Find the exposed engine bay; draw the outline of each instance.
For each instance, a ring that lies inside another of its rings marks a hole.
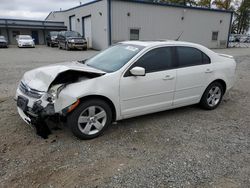
[[[61,110],[60,113],[55,112],[55,104],[60,96],[60,92],[68,86],[68,85],[90,79],[96,78],[101,76],[106,73],[100,72],[89,71],[81,70],[75,70],[69,69],[64,71],[59,72],[56,76],[54,76],[53,80],[51,79],[49,84],[47,87],[47,91],[39,91],[38,89],[29,87],[29,80],[27,79],[22,80],[19,87],[20,95],[18,94],[16,97],[17,101],[17,105],[23,112],[26,117],[22,117],[27,123],[33,125],[36,129],[37,134],[42,137],[46,139],[51,132],[47,125],[46,121],[50,119],[54,120],[59,121],[65,120],[65,116],[73,110],[71,106],[76,107],[76,103],[79,103],[78,99],[75,103],[68,106]],[[46,76],[46,72],[38,72],[35,76],[39,75]],[[31,80],[32,84],[34,85],[35,80]],[[48,81],[48,79],[45,78],[45,81]],[[37,81],[37,85],[40,83]],[[27,83],[24,81],[28,80]]]

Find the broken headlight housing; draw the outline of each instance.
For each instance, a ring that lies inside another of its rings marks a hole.
[[[73,43],[76,41],[73,39],[69,39],[68,42]]]
[[[49,90],[47,94],[47,101],[52,102],[50,103],[54,103],[56,99],[57,99],[59,94],[65,86],[65,84],[58,84],[53,86],[49,89]]]

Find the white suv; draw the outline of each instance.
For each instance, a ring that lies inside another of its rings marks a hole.
[[[222,54],[218,54],[200,45],[186,42],[168,41],[154,41],[150,42],[134,41],[122,42],[105,50],[92,58],[79,62],[72,62],[42,67],[25,73],[17,90],[16,96],[19,115],[28,123],[41,127],[46,126],[45,120],[53,116],[66,117],[68,124],[74,135],[81,139],[90,139],[98,136],[114,121],[165,110],[198,103],[203,107],[210,110],[215,109],[220,103],[225,92],[229,90],[234,84],[236,64],[232,56]]]

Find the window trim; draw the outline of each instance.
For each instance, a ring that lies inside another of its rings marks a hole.
[[[188,46],[175,46],[174,49],[175,53],[175,57],[176,67],[177,69],[182,68],[189,67],[198,66],[211,64],[211,58],[205,53],[199,49],[194,47]],[[201,53],[202,57],[202,63],[200,64],[196,64],[186,65],[180,66],[180,62],[179,57],[177,50],[178,47],[191,48],[197,50]],[[209,63],[203,63],[204,61],[204,55],[208,57],[209,61]]]
[[[168,70],[176,69],[177,67],[175,55],[175,51],[174,46],[156,46],[158,47],[151,48],[147,50],[134,60],[128,67],[124,72],[124,73],[122,77],[131,77],[133,76],[130,72],[131,69],[135,67],[134,65],[145,55],[151,51],[154,50],[161,48],[171,48],[172,58],[171,56],[172,62],[172,66],[171,68],[167,68],[164,70],[148,72],[146,72],[145,77],[148,74],[152,73],[165,71]]]
[[[72,25],[71,21],[72,17],[76,17],[75,14],[74,15],[70,15],[69,18],[69,31],[72,31]],[[75,21],[76,21],[76,20],[75,19]]]

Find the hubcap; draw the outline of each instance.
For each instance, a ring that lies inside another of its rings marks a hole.
[[[216,86],[215,86],[211,88],[208,94],[207,98],[207,102],[210,107],[214,107],[215,106],[220,102],[222,94],[220,87]]]
[[[97,133],[102,130],[106,123],[107,119],[107,115],[105,111],[102,107],[98,106],[91,106],[87,108],[80,114],[80,115],[78,119],[78,127],[81,132],[88,135],[92,135]]]

